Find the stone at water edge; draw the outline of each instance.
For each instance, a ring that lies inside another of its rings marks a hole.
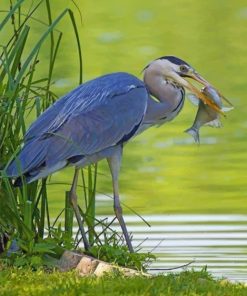
[[[97,267],[100,261],[92,257],[84,255],[81,259],[77,266],[76,265],[76,270],[78,270],[80,275],[85,275],[94,274],[95,270]]]
[[[102,276],[107,273],[113,273],[117,271],[116,267],[108,263],[104,262],[99,262],[99,263],[95,271],[94,270],[94,275],[98,276],[98,277]]]
[[[58,268],[62,271],[67,271],[72,269],[76,267],[84,255],[84,254],[74,252],[70,251],[65,251],[58,262]]]
[[[81,276],[93,275],[98,276],[102,276],[106,273],[112,273],[117,272],[129,277],[134,276],[142,276],[151,277],[152,275],[135,270],[130,268],[122,267],[105,262],[84,254],[70,251],[65,251],[59,261],[58,266],[61,271],[67,271],[73,269],[77,270]]]

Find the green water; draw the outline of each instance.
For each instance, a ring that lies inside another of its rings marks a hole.
[[[156,214],[161,213],[247,213],[246,199],[247,195],[246,168],[247,158],[246,145],[247,118],[246,96],[247,90],[246,44],[247,28],[247,3],[243,1],[200,1],[196,0],[154,1],[145,0],[141,1],[115,1],[111,0],[99,1],[77,1],[82,12],[83,24],[79,26],[83,47],[84,69],[84,80],[88,80],[103,74],[116,71],[126,71],[134,74],[141,78],[141,70],[149,61],[164,55],[174,55],[183,58],[232,101],[236,109],[228,115],[227,119],[222,119],[224,125],[223,129],[202,128],[201,133],[202,142],[200,146],[194,144],[190,136],[182,132],[192,124],[197,110],[187,101],[183,111],[175,120],[160,127],[150,129],[126,145],[120,180],[120,189],[125,202],[140,213]],[[63,43],[56,69],[56,92],[62,95],[76,85],[78,78],[78,67],[74,37],[69,21],[63,21],[59,28],[64,31]],[[49,185],[51,205],[55,210],[62,209],[64,202],[64,190],[70,187],[62,185]],[[104,160],[99,168],[98,192],[111,193],[110,175]],[[51,182],[72,182],[72,169],[66,169],[52,176]],[[52,6],[57,14],[71,1],[55,1]],[[108,213],[112,211],[111,206],[97,209]],[[44,74],[46,70],[45,54],[43,56]],[[75,12],[79,24],[79,14]],[[37,26],[37,31],[41,29]]]

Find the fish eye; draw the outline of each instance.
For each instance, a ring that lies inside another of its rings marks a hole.
[[[181,65],[180,68],[181,73],[182,72],[186,72],[184,73],[188,72],[189,69],[187,69],[189,68],[184,65]]]

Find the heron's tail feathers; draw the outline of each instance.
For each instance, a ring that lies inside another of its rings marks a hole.
[[[67,162],[65,161],[61,161],[55,165],[51,167],[41,166],[36,169],[30,170],[32,171],[27,172],[22,176],[17,177],[14,182],[14,186],[17,187],[18,187],[22,186],[23,180],[24,178],[27,183],[30,183],[42,178],[45,178],[49,175],[63,168],[67,165]]]
[[[14,186],[22,186],[23,178],[28,183],[30,183],[41,178],[45,178],[50,174],[66,166],[67,162],[65,161],[60,161],[55,164],[49,166],[46,161],[47,155],[48,143],[49,139],[38,139],[33,141],[27,142],[22,149],[19,154],[8,166],[6,170],[6,174],[10,179],[14,179]]]
[[[15,179],[14,186],[22,186],[23,177],[28,184],[34,181],[39,179],[44,178],[58,170],[64,168],[68,163],[67,159],[63,160],[56,159],[55,152],[51,157],[50,152],[53,147],[53,143],[48,136],[47,138],[40,138],[26,142],[19,154],[8,166],[6,170],[6,175],[11,179]]]
[[[13,178],[26,174],[26,173],[35,169],[42,166],[45,162],[46,150],[47,150],[46,146],[46,142],[45,140],[41,141],[37,140],[35,141],[31,141],[25,144],[19,155],[14,159],[12,161],[7,168],[6,172],[8,177],[12,177]]]

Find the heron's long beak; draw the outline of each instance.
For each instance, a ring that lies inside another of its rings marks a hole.
[[[206,96],[203,92],[199,91],[196,87],[186,80],[187,84],[185,87],[195,94],[199,99],[200,99],[206,104],[217,112],[223,115],[224,115],[224,113],[221,109],[210,97]],[[205,86],[211,86],[211,84],[207,81],[195,71],[191,71],[188,76],[186,77],[191,78],[204,85]],[[232,104],[227,100],[217,91],[219,95],[229,103]]]
[[[193,71],[187,76],[197,81],[205,86],[211,85],[210,84],[210,83],[204,79],[200,74],[195,71]]]

